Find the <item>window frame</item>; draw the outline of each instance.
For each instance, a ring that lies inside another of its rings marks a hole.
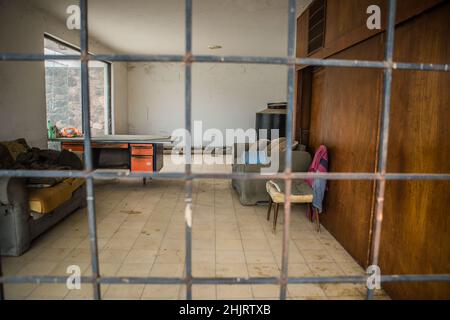
[[[107,73],[105,79],[106,80],[105,89],[106,98],[105,99],[106,104],[104,109],[105,115],[105,127],[104,134],[109,135],[114,134],[113,129],[113,116],[112,93],[112,62],[105,60],[96,60],[97,62],[101,62],[105,63]],[[44,33],[44,40],[47,39],[54,42],[67,47],[75,51],[81,55],[81,49],[78,47],[68,42],[48,33]],[[80,101],[80,109],[82,109],[82,104]],[[94,55],[91,51],[89,54]],[[81,88],[80,90],[80,97],[81,95]],[[80,67],[81,70],[81,64]]]

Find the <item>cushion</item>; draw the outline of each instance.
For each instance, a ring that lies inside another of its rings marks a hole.
[[[268,146],[268,150],[270,150],[271,151],[276,149],[277,148],[280,150],[278,151],[283,151],[283,148],[285,148],[285,144],[286,138],[282,137],[282,138],[275,139],[271,141],[270,145]]]
[[[303,181],[293,181],[292,186],[291,199],[290,199],[292,203],[311,203],[313,200],[313,191],[311,187],[307,183]],[[284,203],[285,199],[284,181],[275,182],[271,180],[266,183],[266,189],[272,199],[273,202],[278,203]]]
[[[85,183],[85,179],[73,178],[68,178],[54,186],[46,188],[30,189],[29,196],[29,205],[31,210],[35,212],[42,213],[50,213],[62,204],[67,201],[71,199],[72,193]]]
[[[257,165],[261,164],[266,165],[264,164],[269,164],[270,162],[267,156],[266,152],[250,151],[248,152],[243,152],[241,155],[240,164],[244,164],[248,165],[253,164],[257,164]]]

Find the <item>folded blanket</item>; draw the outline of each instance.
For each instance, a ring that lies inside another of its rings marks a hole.
[[[4,142],[0,143],[0,169],[9,169],[16,170],[20,169],[27,170],[83,170],[83,163],[77,155],[67,150],[60,151],[52,150],[45,150],[37,148],[29,148],[23,139],[18,139],[20,140],[9,142]],[[64,178],[30,178],[26,180],[27,186],[34,188],[38,188],[54,186],[64,180]]]

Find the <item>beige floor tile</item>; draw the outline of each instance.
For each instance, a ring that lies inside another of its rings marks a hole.
[[[157,250],[160,248],[161,244],[162,236],[156,235],[158,236],[153,236],[144,234],[140,234],[134,243],[132,248],[135,249]]]
[[[246,263],[244,252],[243,250],[239,251],[235,250],[225,250],[221,251],[216,251],[216,261],[218,264],[222,264],[231,262],[236,263],[242,263],[242,264]]]
[[[124,261],[124,263],[144,263],[152,265],[155,260],[157,254],[157,250],[137,249],[131,249],[126,257]]]
[[[299,264],[306,263],[306,259],[298,251],[290,250],[289,256],[288,261],[289,259],[289,263]],[[282,253],[280,252],[274,252],[274,256],[277,263],[281,268],[282,260]]]
[[[156,258],[155,263],[161,264],[168,263],[172,264],[177,263],[183,263],[185,259],[185,255],[184,250],[165,250],[163,249],[158,251]]]
[[[231,239],[239,240],[241,239],[241,235],[239,231],[237,230],[234,231],[222,230],[220,228],[216,230],[216,241],[221,241]]]
[[[301,250],[301,253],[305,259],[307,263],[324,262],[335,262],[333,258],[329,255],[328,251],[324,250]]]
[[[308,264],[304,263],[293,263],[288,265],[288,271],[289,277],[307,277],[314,276],[314,275]]]
[[[253,296],[258,299],[267,298],[274,298],[278,300],[280,293],[280,285],[252,285],[252,288]],[[278,297],[278,298],[276,298],[274,297]]]
[[[276,263],[275,259],[272,253],[273,252],[269,250],[267,251],[245,251],[245,256],[247,263],[251,264],[266,263],[267,263],[271,264]]]
[[[262,230],[260,231],[253,231],[241,232],[242,238],[242,239],[246,240],[247,239],[260,240],[264,240],[266,239],[266,235]]]
[[[192,260],[194,263],[205,264],[214,264],[216,259],[216,252],[212,250],[192,250]]]
[[[345,251],[346,250],[340,249],[328,249],[327,251],[328,253],[334,260],[335,261],[339,263],[343,263],[350,262],[350,263],[354,261],[350,254]]]
[[[72,251],[72,249],[66,248],[42,248],[41,253],[37,255],[33,260],[37,261],[58,262],[63,261],[66,256]]]
[[[162,241],[160,248],[160,250],[166,250],[170,251],[171,250],[184,250],[185,246],[185,242],[183,237],[182,237],[179,239],[169,238],[165,237]]]
[[[225,251],[223,250],[230,251],[236,250],[241,251],[243,248],[243,242],[239,239],[224,239],[220,241],[217,241],[216,244],[216,250],[221,251]]]
[[[28,299],[37,299],[45,297],[45,298],[60,299],[64,299],[64,297],[68,294],[69,290],[66,285],[67,284],[39,284],[28,297]]]
[[[354,261],[349,261],[347,262],[338,262],[338,264],[341,270],[347,275],[362,275],[366,274],[365,270]]]
[[[216,286],[214,285],[193,285],[192,288],[192,299],[195,300],[215,300],[217,299],[216,290]],[[186,286],[182,285],[179,290],[179,298],[183,300],[187,299],[186,298]]]
[[[365,298],[366,295],[365,286],[360,284],[325,284],[321,285],[325,293],[329,298],[342,297],[360,297]]]
[[[219,277],[248,277],[249,275],[247,268],[247,264],[243,263],[219,263],[217,264],[216,265],[216,276]]]
[[[99,257],[100,263],[120,263],[124,261],[129,252],[129,250],[121,249],[102,249],[100,252]]]
[[[182,277],[183,275],[184,269],[184,265],[182,264],[176,264],[172,263],[170,264],[165,263],[163,264],[159,263],[155,263],[152,267],[151,271],[150,272],[150,276],[157,277]]]
[[[177,299],[179,298],[179,295],[180,285],[146,285],[142,294],[142,299],[162,300]]]
[[[75,289],[74,290],[70,290],[64,298],[66,300],[92,300],[94,299],[93,292],[93,286],[90,284],[81,284],[81,288],[79,290]],[[101,292],[102,294],[107,290],[105,289],[108,289],[103,286],[101,286]]]
[[[309,266],[314,275],[319,276],[343,276],[345,275],[343,271],[342,271],[337,263],[333,262],[314,262],[312,263],[308,263]]]
[[[289,284],[288,286],[288,290],[291,297],[297,298],[299,297],[303,298],[314,297],[325,298],[326,296],[323,290],[319,285],[313,284]]]
[[[250,285],[218,285],[217,288],[217,299],[221,300],[228,299],[244,299],[253,298],[253,294],[252,289]]]
[[[64,259],[65,262],[69,262],[73,264],[82,263],[89,263],[91,260],[91,253],[90,249],[86,248],[76,248],[69,252],[69,253]]]
[[[128,250],[132,248],[136,240],[137,239],[132,238],[128,238],[112,237],[105,246],[106,251],[108,249],[119,249]]]
[[[205,241],[209,241],[215,239],[215,234],[214,230],[197,230],[193,229],[192,234],[192,239],[197,240]]]
[[[5,298],[8,300],[22,300],[27,298],[37,286],[38,285],[32,284],[4,284],[4,290]]]
[[[50,273],[58,264],[57,262],[37,261],[31,261],[22,268],[20,270],[17,274],[19,276],[25,276],[27,275],[32,276],[45,275],[49,275]]]
[[[115,276],[121,265],[120,263],[111,263],[103,262],[105,263],[100,263],[100,267],[99,265],[100,271],[100,275],[103,276]],[[90,265],[86,270],[87,275],[92,275],[92,268]]]
[[[50,245],[51,248],[54,248],[59,249],[57,248],[66,249],[72,249],[77,247],[84,239],[83,237],[63,237],[65,238],[61,238]]]
[[[149,275],[152,265],[153,264],[143,263],[123,263],[117,272],[116,276],[125,277],[145,277]]]
[[[324,250],[326,249],[323,245],[321,241],[317,239],[307,239],[309,240],[301,239],[296,239],[293,241],[299,250]]]
[[[216,250],[216,242],[215,240],[209,241],[197,240],[193,240],[192,243],[192,249],[195,250],[201,250],[212,251]]]
[[[243,239],[242,242],[244,249],[244,250],[248,251],[252,250],[259,251],[267,251],[271,250],[271,248],[268,243],[267,240],[263,239]]]
[[[271,263],[273,264],[262,263],[264,264],[247,264],[249,276],[252,277],[278,277],[280,274],[280,270],[277,264]]]
[[[194,258],[194,260],[192,266],[192,272],[194,276],[199,277],[214,277],[216,273],[216,267],[215,263],[204,263],[196,262]]]
[[[109,285],[109,286],[105,293],[103,297],[105,299],[122,299],[131,300],[140,299],[143,293],[144,289],[144,285],[135,285],[121,284],[119,285]]]

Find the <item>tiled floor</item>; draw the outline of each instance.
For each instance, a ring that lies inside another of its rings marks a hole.
[[[152,181],[144,187],[139,180],[103,181],[96,184],[96,205],[101,274],[108,276],[154,276],[169,277],[182,276],[184,271],[184,185],[182,181],[164,180]],[[267,206],[245,207],[240,204],[229,180],[194,180],[193,263],[193,276],[220,277],[256,277],[279,276],[281,260],[282,218],[276,234],[271,231],[271,223],[266,221]],[[66,270],[69,265],[79,265],[83,275],[89,275],[91,271],[86,208],[76,212],[34,241],[30,250],[21,257],[3,259],[3,267],[5,275],[52,275],[67,276]],[[301,276],[362,275],[364,271],[325,229],[319,234],[314,231],[314,226],[307,220],[302,206],[293,206],[290,237],[289,276]],[[5,296],[10,299],[92,299],[92,285],[82,284],[81,290],[68,290],[65,284],[41,284],[5,285]],[[194,299],[278,299],[279,287],[274,285],[198,285],[193,287]],[[185,287],[178,285],[102,285],[102,294],[104,299],[184,299]],[[364,299],[366,288],[362,285],[340,284],[322,285],[288,285],[289,299]],[[194,165],[194,171],[225,172],[231,170],[229,165]],[[170,158],[166,157],[164,171],[183,171],[183,166],[170,164]],[[377,298],[388,298],[381,291]]]

